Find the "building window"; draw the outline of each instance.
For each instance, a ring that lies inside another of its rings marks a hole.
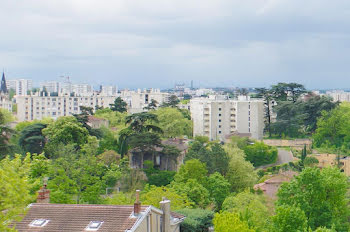
[[[219,128],[221,128],[221,125],[219,125]]]
[[[219,122],[221,122],[221,119],[219,119]]]
[[[221,134],[221,131],[219,131],[219,134]]]
[[[222,114],[219,114],[219,118],[221,115]]]
[[[221,108],[219,108],[219,111],[221,111]]]

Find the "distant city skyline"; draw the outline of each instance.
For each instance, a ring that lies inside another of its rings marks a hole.
[[[131,0],[53,0],[49,2],[42,0],[28,0],[19,4],[15,1],[3,0],[0,9],[0,69],[4,69],[9,79],[19,78],[32,79],[36,86],[43,81],[58,80],[61,75],[70,76],[75,83],[87,83],[97,86],[101,84],[115,84],[122,88],[170,88],[176,83],[184,82],[189,86],[192,79],[196,87],[234,86],[243,87],[266,87],[279,82],[295,82],[303,84],[309,89],[350,88],[349,44],[350,28],[350,1],[344,0],[327,1],[311,0],[307,1],[297,0],[221,0],[217,1],[203,0],[186,1],[182,0],[173,1],[153,0],[149,1]]]

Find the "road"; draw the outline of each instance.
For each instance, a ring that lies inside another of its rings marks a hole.
[[[278,148],[278,157],[276,163],[272,164],[264,165],[256,168],[259,168],[263,169],[269,167],[279,165],[293,161],[293,155],[291,151],[288,151],[282,148]]]

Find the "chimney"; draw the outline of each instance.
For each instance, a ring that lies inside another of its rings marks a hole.
[[[140,214],[141,210],[141,203],[139,199],[139,196],[140,190],[136,190],[136,200],[134,204],[134,215],[137,216]]]
[[[49,203],[50,201],[50,191],[51,190],[47,189],[47,180],[45,177],[44,182],[44,184],[43,185],[38,192],[37,201],[37,203]]]
[[[170,222],[171,219],[170,214],[170,205],[171,201],[164,197],[163,197],[161,202],[160,203],[160,207],[163,212],[162,221],[162,231],[165,232],[169,232],[171,231]]]

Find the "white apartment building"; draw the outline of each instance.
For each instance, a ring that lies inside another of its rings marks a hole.
[[[163,104],[164,103],[168,102],[169,98],[169,93],[163,92],[162,92],[158,89],[152,89],[140,91],[142,90],[138,89],[137,91],[130,91],[126,90],[121,92],[121,98],[128,104],[129,112],[131,113],[135,113],[139,112],[144,111],[144,107],[147,107],[149,103],[150,103],[152,99],[158,102],[158,106]]]
[[[80,106],[92,107],[95,111],[96,106],[102,107],[106,108],[115,101],[115,97],[111,96],[103,96],[99,95],[87,96],[72,96],[68,95],[58,96],[50,96],[50,93],[46,96],[40,96],[39,92],[33,95],[23,96],[16,96],[17,110],[17,117],[19,121],[33,120],[37,119],[39,120],[46,117],[50,117],[56,119],[61,116],[67,116],[81,113]]]
[[[118,90],[117,86],[114,85],[106,86],[101,85],[100,88],[100,94],[106,96],[117,96],[118,92]]]
[[[56,81],[46,81],[48,82],[44,82],[40,84],[40,90],[43,91],[45,90],[50,93],[56,92],[54,93],[59,93],[61,88],[61,83]]]
[[[15,91],[17,96],[18,95],[23,95],[21,96],[27,95],[28,91],[31,91],[32,89],[32,80],[30,79],[17,79],[15,80],[7,80],[6,83],[8,91],[10,89],[16,90]]]
[[[73,84],[69,81],[60,82],[54,81],[49,81],[41,83],[41,91],[45,90],[50,93],[59,93],[59,95],[63,95],[67,94],[69,95],[73,93],[78,96],[91,96],[94,94],[92,85],[86,84]]]
[[[225,141],[226,137],[236,132],[241,133],[248,134],[255,139],[262,139],[264,126],[264,101],[260,100],[252,100],[248,97],[244,96],[240,97],[236,100],[228,99],[228,96],[219,96],[211,95],[207,98],[195,98],[190,101],[190,106],[191,116],[194,124],[193,131],[194,136],[199,135],[209,137],[210,140],[218,140]]]
[[[334,102],[340,101],[341,102],[350,102],[350,92],[346,92],[342,90],[335,90],[333,91],[327,91],[326,94],[327,95],[331,97],[332,97]]]
[[[12,112],[13,108],[13,104],[11,100],[9,100],[8,96],[0,94],[0,108],[8,110],[10,112]]]

